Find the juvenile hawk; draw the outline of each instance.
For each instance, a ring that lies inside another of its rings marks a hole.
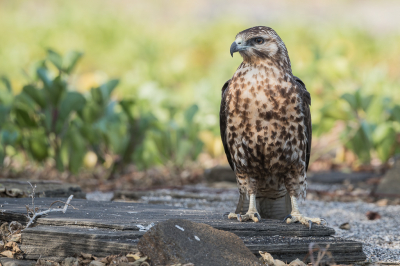
[[[228,218],[236,218],[240,221],[252,220],[258,222],[261,218],[256,206],[256,201],[263,197],[275,200],[290,194],[289,206],[290,212],[288,223],[298,221],[306,225],[313,223],[321,224],[321,218],[305,218],[298,210],[296,198],[304,198],[306,193],[306,171],[309,163],[311,143],[311,118],[309,106],[311,102],[310,95],[303,82],[292,74],[291,65],[287,50],[284,43],[273,29],[263,26],[257,26],[238,33],[230,48],[230,53],[239,52],[243,60],[232,78],[225,83],[222,89],[222,96],[220,114],[220,128],[222,141],[228,161],[235,173],[241,196],[246,195],[249,200],[247,213],[243,215],[239,211],[243,202],[239,202],[236,213],[229,213]]]

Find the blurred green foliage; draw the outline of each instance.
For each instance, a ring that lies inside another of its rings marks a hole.
[[[118,155],[115,167],[132,159],[128,154],[133,154],[135,164],[146,167],[172,160],[178,165],[197,156],[201,146],[200,135],[206,151],[215,156],[222,154],[224,149],[215,145],[219,136],[218,117],[221,87],[232,75],[241,61],[240,56],[229,57],[229,48],[237,32],[255,25],[251,20],[227,18],[220,14],[205,21],[179,13],[179,8],[162,1],[139,4],[133,1],[99,1],[95,0],[13,1],[0,1],[0,31],[3,37],[0,43],[0,73],[8,76],[10,81],[5,80],[1,97],[1,123],[3,147],[21,141],[21,134],[29,134],[29,139],[40,139],[40,146],[23,138],[25,147],[37,151],[37,157],[53,156],[54,134],[60,134],[71,142],[79,143],[78,139],[72,140],[73,133],[64,133],[63,123],[58,122],[53,125],[46,107],[41,107],[43,99],[33,93],[39,88],[26,88],[25,83],[33,84],[32,77],[39,76],[40,89],[49,90],[46,86],[59,86],[67,94],[52,92],[59,105],[68,98],[84,96],[86,106],[80,111],[76,105],[62,120],[77,130],[84,124],[85,130],[79,131],[86,144],[85,148],[95,152],[101,162],[106,161],[109,154]],[[330,131],[337,121],[345,121],[346,128],[341,137],[343,145],[355,152],[364,163],[372,156],[377,156],[384,161],[397,151],[395,137],[399,132],[396,102],[400,102],[399,85],[400,32],[385,32],[343,23],[338,20],[332,23],[279,20],[258,23],[273,27],[284,41],[288,49],[294,74],[303,80],[312,96],[313,133],[317,137]],[[14,121],[19,118],[18,127],[34,127],[29,123],[43,124],[54,131],[49,135],[47,127],[27,133],[18,133]],[[74,73],[70,73],[79,54],[66,52],[72,49],[84,50],[85,56]],[[41,64],[31,63],[45,56],[54,65],[45,71]],[[45,55],[43,47],[51,47],[66,54],[63,58],[52,52]],[[109,76],[121,78],[117,90],[108,91],[116,81],[107,82]],[[13,94],[19,93],[23,87],[22,95],[30,95],[31,100],[25,100],[26,96],[17,95],[18,103],[15,107]],[[352,97],[365,99],[360,106],[352,104]],[[12,148],[4,148],[2,153],[16,154]],[[62,155],[63,165],[69,165],[68,155]],[[198,110],[191,122],[186,119],[194,110]],[[50,145],[46,153],[36,147]],[[179,16],[171,16],[170,9],[176,9]],[[46,85],[48,72],[56,73],[48,77],[50,83]],[[28,112],[33,107],[36,115]],[[57,103],[45,101],[51,106]],[[65,77],[57,80],[59,74]],[[42,135],[48,136],[44,142]]]
[[[400,132],[400,106],[387,97],[383,97],[379,95],[370,95],[366,94],[360,89],[352,93],[346,93],[342,95],[340,100],[334,99],[328,102],[321,110],[322,119],[324,122],[324,127],[323,131],[329,131],[330,127],[333,127],[337,121],[341,121],[345,123],[345,129],[341,134],[341,140],[344,146],[355,153],[362,163],[369,163],[371,159],[371,154],[376,155],[382,162],[386,162],[392,155],[400,153],[400,144],[396,137]]]
[[[24,153],[31,159],[41,162],[49,158],[54,158],[58,171],[64,171],[66,167],[70,172],[77,173],[84,163],[85,155],[90,151],[95,153],[100,162],[105,162],[107,156],[116,157],[111,174],[132,161],[140,168],[146,167],[160,163],[171,162],[180,168],[188,160],[195,160],[202,149],[203,144],[198,138],[199,125],[193,120],[199,108],[194,104],[183,112],[183,119],[181,123],[171,116],[168,123],[160,123],[150,111],[142,111],[137,101],[124,99],[120,101],[111,99],[111,95],[118,84],[119,80],[110,80],[84,94],[76,91],[69,87],[68,80],[73,69],[81,57],[83,53],[73,52],[68,53],[63,57],[52,50],[48,50],[46,59],[37,63],[36,74],[31,78],[31,82],[23,87],[22,91],[14,97],[10,82],[6,77],[2,78],[3,87],[0,96],[0,110],[1,114],[0,129],[0,162],[3,163],[5,155],[12,156],[17,152]],[[13,152],[7,154],[7,147],[11,147]],[[146,102],[142,99],[142,106]]]

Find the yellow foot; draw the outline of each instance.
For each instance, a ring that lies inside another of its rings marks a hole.
[[[228,214],[228,219],[236,219],[237,218],[237,214],[235,213],[229,212],[231,213],[226,213],[227,216]]]
[[[313,223],[320,225],[323,224],[323,225],[327,225],[327,223],[325,219],[321,218],[311,218],[303,216],[301,213],[297,212],[292,212],[292,213],[284,218],[284,221],[289,224],[292,223],[299,222],[304,225],[309,226],[310,231]]]
[[[261,219],[261,217],[258,212],[247,212],[247,213],[243,215],[234,213],[230,212],[232,213],[227,213],[224,215],[228,215],[228,219],[236,219],[241,222],[248,221],[246,220],[251,220],[255,222],[259,222]]]
[[[237,214],[237,217],[238,221],[242,222],[244,221],[251,220],[255,222],[259,222],[261,219],[261,217],[258,212],[247,212],[247,213],[243,215]]]

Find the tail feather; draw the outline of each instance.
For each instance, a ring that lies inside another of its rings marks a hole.
[[[271,199],[264,197],[256,197],[256,206],[261,218],[268,219],[276,219],[280,220],[285,218],[289,214],[290,214],[292,209],[291,204],[290,196],[288,193],[284,196],[276,199]],[[249,206],[249,200],[245,194],[240,194],[239,201],[235,213],[239,214],[243,214],[247,213]]]

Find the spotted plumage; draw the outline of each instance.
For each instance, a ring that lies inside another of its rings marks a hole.
[[[303,82],[292,74],[290,61],[286,47],[281,39],[274,30],[268,27],[261,26],[248,29],[237,34],[235,42],[231,45],[231,54],[238,51],[244,59],[231,79],[226,82],[223,87],[220,114],[220,124],[221,136],[226,154],[231,167],[235,172],[240,192],[247,195],[265,196],[271,199],[277,199],[289,193],[289,196],[305,198],[307,185],[306,172],[309,162],[311,143],[311,119],[309,107],[311,103],[310,95],[307,91]]]

